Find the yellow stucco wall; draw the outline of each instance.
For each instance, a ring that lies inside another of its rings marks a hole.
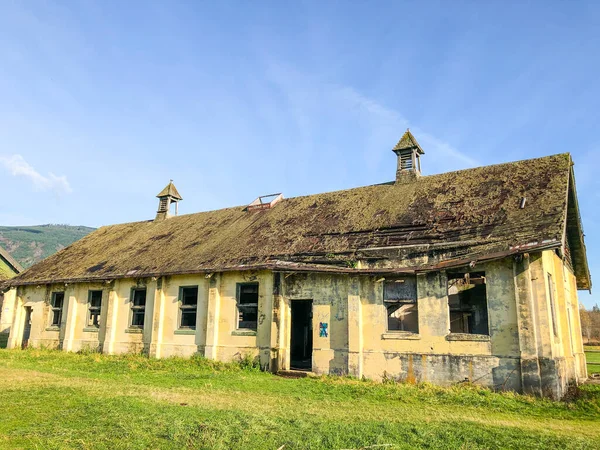
[[[552,375],[557,371],[564,380],[585,378],[585,362],[582,351],[574,275],[551,250],[518,264],[511,258],[478,265],[473,271],[485,271],[486,278],[489,336],[450,334],[446,272],[417,275],[419,333],[388,332],[382,277],[343,274],[301,273],[275,274],[269,271],[249,271],[173,276],[141,280],[125,279],[102,283],[19,287],[14,299],[14,319],[9,345],[18,348],[23,328],[24,306],[33,310],[30,345],[60,347],[68,351],[95,349],[108,353],[145,352],[155,357],[188,356],[199,353],[209,358],[228,361],[251,355],[259,358],[262,367],[273,370],[290,369],[291,308],[295,300],[312,300],[313,371],[317,373],[348,374],[376,379],[388,377],[410,381],[427,381],[446,384],[467,380],[491,387],[519,390],[525,371],[537,371],[540,384],[554,390],[561,383]],[[259,282],[258,328],[255,332],[237,329],[237,284]],[[196,330],[179,330],[179,294],[181,286],[198,286]],[[131,330],[131,289],[142,286],[146,288],[145,324],[143,330]],[[89,289],[102,290],[101,320],[98,330],[87,327]],[[61,326],[57,329],[49,327],[51,294],[56,291],[66,292]],[[548,273],[554,278],[558,336],[553,335]],[[327,336],[321,335],[319,323],[328,324]],[[537,361],[535,366],[522,367],[522,360]]]
[[[9,334],[13,319],[14,305],[13,306],[16,294],[16,289],[12,289],[4,293],[0,290],[0,348],[5,348],[7,344]],[[13,277],[18,274],[12,267],[8,265],[4,259],[0,256],[0,283]]]

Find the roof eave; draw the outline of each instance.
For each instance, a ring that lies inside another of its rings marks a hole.
[[[574,165],[571,159],[571,165],[569,171],[569,183],[568,187],[570,200],[571,200],[575,215],[576,229],[574,233],[570,233],[568,228],[565,226],[565,241],[569,236],[574,237],[577,241],[578,246],[572,249],[572,258],[575,266],[574,269],[577,280],[577,288],[580,290],[591,290],[592,286],[591,276],[585,243],[585,238],[578,200],[574,171]],[[568,203],[566,215],[568,216],[569,205]],[[569,221],[567,216],[566,222]]]
[[[24,281],[20,283],[18,279],[8,280],[3,287],[12,287],[50,284],[91,283],[109,282],[121,279],[134,279],[181,275],[204,274],[250,270],[269,270],[281,272],[310,272],[363,275],[408,274],[428,273],[443,270],[453,269],[485,263],[521,254],[559,248],[561,242],[556,241],[546,244],[533,244],[521,246],[514,246],[505,251],[490,253],[475,257],[449,260],[434,264],[416,267],[394,268],[368,268],[364,269],[315,264],[298,263],[278,260],[264,263],[233,266],[218,268],[199,268],[194,271],[179,271],[156,273],[114,274],[105,276]]]

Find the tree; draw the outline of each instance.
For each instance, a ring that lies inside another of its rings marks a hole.
[[[591,313],[586,310],[582,303],[580,306],[580,313],[581,325],[582,335],[588,344],[592,336],[593,326],[591,315]]]

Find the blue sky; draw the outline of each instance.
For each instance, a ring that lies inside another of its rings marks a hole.
[[[0,175],[6,187],[0,225],[55,223],[96,226],[153,218],[157,204],[155,196],[172,178],[183,197],[180,214],[250,203],[257,196],[281,191],[287,197],[353,187],[392,180],[395,172],[395,157],[390,150],[408,126],[424,148],[423,171],[428,174],[570,151],[573,155],[592,274],[600,274],[600,214],[595,207],[600,197],[600,179],[595,172],[600,161],[599,111],[600,99],[600,5],[596,2],[402,2],[364,1],[324,2],[76,1],[0,1]],[[588,307],[600,299],[582,292],[580,297]]]

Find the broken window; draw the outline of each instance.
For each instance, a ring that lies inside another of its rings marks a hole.
[[[489,334],[488,323],[486,286],[485,272],[474,272],[472,273],[452,273],[448,274],[448,296],[450,315],[450,333],[456,333],[479,334],[485,335]]]
[[[198,290],[198,286],[194,286],[190,287],[180,287],[180,328],[185,329],[195,329],[196,327],[197,308]]]
[[[132,311],[131,318],[131,328],[144,328],[144,320],[146,301],[146,289],[142,288],[132,288],[131,311]]]
[[[556,317],[555,304],[555,300],[554,296],[555,288],[553,279],[551,274],[549,273],[547,274],[548,280],[549,299],[550,303],[553,329],[554,336],[558,336],[557,321]]]
[[[62,315],[62,311],[64,302],[64,292],[52,292],[51,309],[51,321],[50,325],[53,326],[60,327]]]
[[[102,290],[90,290],[88,294],[88,316],[87,327],[99,327],[100,322],[100,318],[102,295]]]
[[[237,286],[237,299],[238,321],[238,329],[244,329],[257,330],[258,302],[259,295],[258,293],[259,283],[239,283]]]
[[[384,281],[384,302],[387,312],[387,331],[404,331],[418,333],[419,329],[418,324],[418,316],[417,293],[416,277],[406,277],[406,278],[394,280]]]

